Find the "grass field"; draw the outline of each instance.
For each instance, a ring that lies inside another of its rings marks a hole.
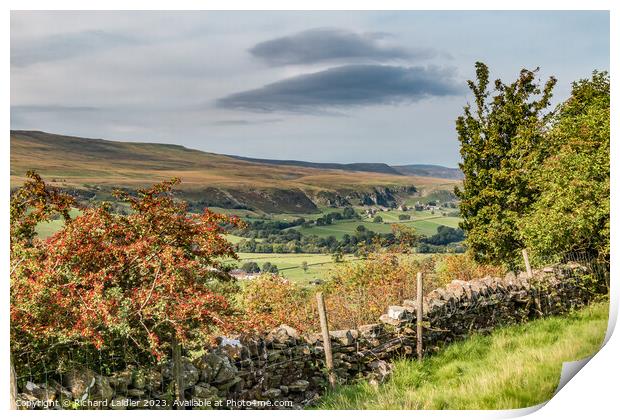
[[[333,262],[331,254],[271,254],[249,253],[238,253],[239,259],[239,267],[245,262],[255,261],[260,267],[266,262],[270,262],[278,267],[280,274],[288,279],[301,284],[307,284],[309,281],[317,278],[322,279],[326,278],[329,273],[330,269],[334,268],[337,263]],[[344,255],[344,261],[351,261],[357,258],[352,255]],[[308,269],[305,273],[301,267],[303,261],[307,261]]]
[[[230,234],[226,234],[224,235],[223,235],[226,240],[233,244],[236,244],[243,240],[247,240],[249,238],[245,238],[243,237]],[[264,240],[260,238],[254,239],[256,243],[257,242],[261,242]]]
[[[307,285],[309,281],[318,278],[324,280],[328,278],[332,269],[336,268],[339,263],[334,262],[331,254],[286,254],[252,253],[238,253],[239,259],[237,263],[239,267],[245,262],[255,261],[261,267],[266,261],[276,265],[281,276],[303,285]],[[362,259],[351,254],[343,255],[343,262],[351,262],[360,261]],[[409,258],[419,259],[428,257],[432,254],[409,254]],[[307,261],[308,269],[305,273],[301,266],[303,261]]]
[[[332,225],[306,227],[295,227],[290,229],[297,229],[304,235],[317,235],[321,237],[334,236],[340,240],[345,234],[353,235],[358,225],[363,225],[369,230],[379,233],[391,233],[391,223],[401,223],[415,228],[417,233],[422,235],[431,236],[437,232],[437,228],[443,225],[456,228],[461,218],[433,215],[429,212],[406,212],[412,216],[412,221],[398,221],[398,215],[405,212],[393,211],[380,213],[385,223],[374,223],[371,219],[335,221]],[[323,208],[318,215],[292,215],[288,214],[262,215],[246,210],[211,208],[212,211],[228,214],[234,214],[249,219],[267,218],[277,220],[292,220],[302,216],[308,219],[315,219],[323,214],[337,210],[332,208]],[[63,219],[58,219],[48,222],[39,224],[36,229],[40,238],[45,239],[63,227]],[[235,244],[245,238],[233,235],[224,235],[231,243]],[[70,216],[74,217],[80,213],[76,210],[72,210]],[[256,239],[258,243],[262,239]]]
[[[49,221],[50,222],[44,222],[37,224],[35,229],[37,234],[39,238],[43,239],[47,238],[55,233],[59,230],[64,226],[64,220],[61,218],[58,219]],[[76,209],[71,209],[70,212],[70,216],[73,218],[77,216],[82,212]]]
[[[551,398],[558,384],[563,362],[582,359],[596,352],[602,344],[608,321],[608,303],[597,303],[568,315],[538,320],[522,325],[502,328],[487,336],[475,336],[467,340],[451,345],[420,363],[410,360],[396,361],[392,377],[384,384],[374,387],[367,383],[339,387],[324,397],[318,408],[325,409],[506,409],[521,408],[536,405]]]
[[[45,239],[51,236],[59,230],[64,226],[64,222],[62,219],[58,219],[47,222],[40,223],[36,226],[35,230],[39,238]]]
[[[395,223],[400,223],[415,228],[417,233],[427,236],[432,236],[437,232],[437,228],[443,225],[456,228],[461,219],[456,217],[433,215],[428,212],[406,212],[408,214],[412,216],[412,220],[406,221],[402,221],[398,220],[398,215],[406,213],[404,212],[392,211],[378,213],[384,219],[384,223],[375,223],[370,219],[333,221],[333,224],[325,226],[295,227],[290,229],[297,229],[304,235],[316,235],[320,237],[327,237],[333,235],[339,240],[346,234],[350,235],[354,234],[358,225],[364,225],[367,229],[377,233],[390,233],[392,230],[391,225]]]

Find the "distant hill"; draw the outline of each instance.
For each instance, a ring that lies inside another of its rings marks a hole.
[[[15,187],[23,182],[27,171],[33,169],[55,185],[73,192],[84,199],[109,200],[111,190],[118,187],[132,189],[175,177],[181,178],[182,183],[178,190],[179,195],[197,206],[252,209],[272,213],[313,213],[321,206],[339,206],[364,203],[392,205],[413,194],[419,194],[422,190],[453,189],[455,180],[429,178],[398,171],[385,164],[316,164],[301,162],[243,158],[194,150],[178,145],[154,143],[123,142],[67,136],[35,131],[11,131],[11,186]]]
[[[396,171],[404,175],[414,175],[418,176],[440,178],[445,179],[462,180],[464,177],[460,169],[456,168],[451,168],[438,165],[424,164],[413,164],[409,165],[404,165],[392,166]]]
[[[276,165],[293,166],[313,168],[324,169],[329,169],[364,172],[372,172],[398,175],[402,175],[404,174],[384,163],[354,163],[350,164],[328,163],[321,163],[293,160],[283,160],[265,159],[244,157],[232,155],[225,155],[233,158],[251,162],[262,163]]]
[[[325,169],[331,169],[349,171],[382,173],[396,175],[410,175],[435,178],[459,180],[463,179],[463,175],[460,169],[441,166],[442,165],[424,164],[396,165],[390,165],[383,163],[353,163],[349,164],[329,163],[322,163],[294,160],[282,160],[255,158],[245,157],[233,155],[225,155],[225,156],[250,162],[278,165]]]

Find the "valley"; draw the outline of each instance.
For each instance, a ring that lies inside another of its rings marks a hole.
[[[240,261],[230,263],[237,268],[239,278],[252,277],[241,269],[247,263],[255,263],[260,273],[267,262],[268,270],[304,286],[328,277],[331,270],[340,262],[359,260],[377,240],[387,244],[395,242],[394,226],[406,227],[421,238],[418,253],[461,252],[458,224],[460,220],[453,189],[459,182],[459,170],[432,165],[409,165],[393,167],[379,163],[341,164],[247,158],[204,152],[170,144],[136,143],[80,138],[33,131],[11,131],[11,188],[21,185],[28,170],[35,170],[50,184],[72,194],[83,207],[110,200],[118,213],[129,209],[116,201],[110,193],[117,188],[129,191],[174,177],[180,178],[182,183],[175,188],[175,196],[187,202],[191,212],[198,213],[207,207],[216,212],[238,216],[248,224],[247,230],[228,232],[227,238],[236,248]],[[63,220],[53,220],[36,226],[40,238],[47,238],[63,227]],[[440,175],[444,178],[417,175],[420,173]],[[80,212],[75,208],[71,213],[74,218]]]

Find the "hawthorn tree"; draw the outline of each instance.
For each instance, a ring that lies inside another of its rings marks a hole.
[[[528,211],[537,194],[536,187],[529,182],[529,175],[533,167],[543,161],[550,149],[545,146],[545,127],[552,114],[546,111],[557,79],[551,76],[542,88],[536,79],[537,70],[522,70],[517,80],[509,85],[499,80],[495,80],[493,92],[489,90],[489,69],[484,63],[476,62],[476,81],[467,81],[476,101],[464,107],[464,114],[457,118],[456,124],[462,159],[460,167],[464,174],[463,187],[455,189],[455,193],[460,200],[460,209],[463,220],[459,225],[467,233],[466,244],[477,262],[508,263],[514,260],[518,249],[524,247],[516,225],[517,220]]]
[[[237,258],[232,246],[222,235],[224,225],[238,227],[243,223],[237,218],[214,213],[207,209],[201,214],[188,214],[186,203],[175,201],[170,191],[179,181],[175,179],[138,190],[136,196],[117,192],[118,199],[130,205],[132,212],[127,215],[113,214],[108,204],[84,209],[81,215],[71,220],[68,211],[75,203],[72,198],[45,184],[37,174],[29,173],[30,180],[13,195],[11,202],[11,338],[14,354],[27,354],[30,349],[48,347],[93,349],[112,352],[120,345],[134,356],[148,354],[160,359],[166,355],[172,342],[177,342],[188,346],[204,344],[215,330],[228,328],[230,305],[218,285],[224,274],[221,258]],[[47,240],[36,238],[34,227],[39,222],[49,220],[59,211],[66,220],[65,227]]]
[[[16,246],[27,247],[32,245],[32,241],[36,235],[35,229],[38,223],[50,220],[54,216],[61,215],[67,224],[71,221],[70,213],[71,207],[76,206],[74,198],[70,195],[61,193],[58,189],[47,186],[39,175],[33,171],[27,171],[27,181],[12,195],[10,209],[10,241],[11,247]]]

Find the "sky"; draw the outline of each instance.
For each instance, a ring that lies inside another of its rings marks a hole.
[[[594,69],[609,70],[609,13],[604,11],[555,11],[449,12],[445,11],[321,12],[242,12],[12,11],[11,16],[11,128],[113,140],[180,144],[198,150],[253,157],[328,162],[381,162],[391,164],[423,163],[456,166],[460,159],[454,121],[471,98],[465,81],[474,77],[474,62],[483,60],[490,68],[492,79],[515,80],[521,68],[538,68],[542,83],[552,74],[559,79],[554,94],[554,105],[570,96],[571,81],[589,77]]]

